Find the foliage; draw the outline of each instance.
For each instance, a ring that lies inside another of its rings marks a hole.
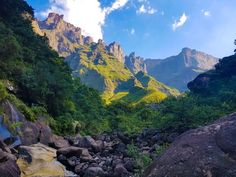
[[[137,166],[139,170],[138,173],[141,174],[145,168],[151,164],[152,163],[152,159],[147,155],[140,152],[139,153],[138,147],[134,146],[136,145],[130,144],[127,147],[127,153],[129,156],[134,158]]]
[[[0,102],[1,102],[7,97],[8,93],[7,93],[5,85],[4,86],[3,82],[0,81]]]
[[[235,38],[234,43],[236,46],[236,40]],[[234,51],[236,55],[236,48]]]
[[[169,144],[165,143],[164,144],[157,147],[156,149],[156,153],[159,157],[169,146]]]

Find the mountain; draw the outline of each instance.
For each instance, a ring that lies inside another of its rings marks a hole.
[[[101,40],[94,42],[91,37],[86,37],[81,34],[81,29],[63,20],[63,15],[59,15],[54,13],[50,13],[45,21],[38,21],[38,25],[40,29],[34,31],[39,31],[47,36],[51,47],[58,52],[60,56],[65,57],[65,60],[71,68],[75,77],[79,77],[83,83],[98,90],[102,95],[104,99],[108,102],[115,99],[120,99],[125,96],[130,95],[128,100],[133,100],[136,94],[140,95],[140,88],[142,91],[142,97],[146,96],[146,94],[150,94],[150,90],[159,92],[165,95],[178,95],[178,91],[170,88],[160,83],[153,78],[147,75],[145,77],[152,81],[157,87],[151,87],[147,84],[142,84],[133,71],[128,69],[125,65],[125,55],[122,48],[118,43],[114,42],[108,45],[107,45]],[[130,90],[132,90],[132,94],[130,94]],[[138,87],[139,89],[132,89]]]
[[[176,56],[172,56],[165,59],[147,59],[145,60],[140,57],[138,57],[133,53],[126,57],[125,61],[126,65],[132,72],[136,73],[142,71],[147,73],[155,78],[159,81],[167,85],[178,89],[181,91],[187,91],[187,83],[191,81],[199,74],[214,68],[214,66],[218,61],[218,59],[210,55],[188,48],[184,48],[181,53]]]
[[[224,93],[228,93],[224,95],[235,93],[236,89],[236,55],[231,55],[233,56],[226,57],[218,61],[220,62],[215,66],[215,69],[213,69],[207,72],[201,74],[188,84],[188,88],[193,92],[195,93],[199,93],[203,95],[215,95]]]
[[[146,65],[144,59],[138,56],[137,57],[133,51],[130,55],[125,57],[125,64],[129,69],[131,72],[135,74],[139,72],[140,71],[147,73],[147,70]]]
[[[176,56],[169,57],[165,59],[161,60],[153,60],[151,59],[145,60],[145,62],[147,69],[148,74],[149,74],[157,79],[162,82],[169,86],[171,86],[183,91],[187,90],[187,83],[194,79],[195,77],[201,73],[211,69],[215,67],[214,66],[218,61],[218,59],[210,55],[194,50],[188,48],[184,48],[181,52],[181,53]]]

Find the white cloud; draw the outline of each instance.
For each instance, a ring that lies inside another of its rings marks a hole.
[[[117,0],[111,5],[113,6],[104,9],[104,12],[107,14],[111,13],[113,11],[123,7],[124,6],[125,6],[128,1],[129,0]]]
[[[145,6],[144,4],[140,6],[140,8],[135,12],[138,14],[150,14],[151,15],[156,13],[158,11],[150,6],[146,7]]]
[[[207,10],[203,10],[201,11],[203,15],[207,17],[211,16],[211,12]]]
[[[96,41],[103,38],[102,28],[105,23],[105,20],[107,16],[108,15],[113,11],[114,11],[123,7],[127,4],[128,0],[115,0],[115,1],[110,7],[102,8],[100,3],[99,0],[50,0],[50,8],[40,13],[43,17],[47,16],[49,12],[53,12],[61,14],[65,15],[64,16],[65,20],[74,25],[81,28],[83,30],[83,34],[91,36]]]
[[[175,19],[175,22],[172,24],[172,28],[174,31],[178,28],[184,25],[188,19],[188,17],[184,12],[181,17],[176,21]]]
[[[130,32],[131,35],[134,35],[135,33],[135,29],[133,27]]]

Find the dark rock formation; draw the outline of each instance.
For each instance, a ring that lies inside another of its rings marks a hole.
[[[215,69],[209,71],[202,74],[201,74],[188,84],[188,87],[191,91],[196,93],[207,94],[207,95],[212,94],[216,95],[217,94],[224,89],[224,91],[229,90],[227,91],[235,90],[235,85],[234,87],[236,72],[236,55],[231,55],[233,56],[226,57],[220,60],[218,64],[215,67]],[[227,85],[227,88],[225,88],[225,85]]]
[[[168,149],[146,170],[143,176],[148,177],[192,177],[231,177],[236,176],[236,114],[232,114],[217,121],[211,125],[200,128],[186,132],[176,139]]]

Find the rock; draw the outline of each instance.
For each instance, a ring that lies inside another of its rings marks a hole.
[[[119,62],[124,63],[124,59],[125,55],[123,50],[119,44],[115,42],[111,43],[108,47],[107,45],[107,49],[109,52],[110,53],[116,58]]]
[[[138,56],[137,57],[133,51],[132,53],[129,54],[131,55],[125,56],[125,66],[129,68],[130,71],[134,74],[136,74],[141,71],[145,73],[147,73],[147,70],[146,65],[144,59]]]
[[[10,149],[8,148],[1,138],[0,139],[0,177],[20,177],[20,173],[21,173],[19,168],[16,162],[16,157],[12,154],[11,153]]]
[[[135,172],[133,171],[137,168],[135,160],[130,158],[126,158],[125,160],[124,158],[124,166],[128,171],[133,172]]]
[[[105,177],[106,175],[102,168],[98,167],[90,167],[88,168],[87,168],[83,177]]]
[[[0,149],[1,149],[6,152],[11,153],[11,151],[3,141],[0,137]]]
[[[38,143],[39,142],[44,143],[42,144],[48,145],[51,141],[52,133],[50,127],[43,122],[43,120],[39,120],[35,122],[33,122],[27,121],[23,114],[21,114],[17,108],[12,104],[8,101],[7,100],[4,104],[3,102],[3,108],[6,115],[3,119],[7,119],[4,121],[9,123],[4,125],[0,125],[0,131],[4,137],[2,138],[9,143],[6,143],[12,147],[15,147],[21,145],[26,145],[26,146]],[[17,128],[12,129],[8,124],[16,124],[20,125],[15,127]]]
[[[167,136],[167,142],[171,143],[180,135],[177,133],[171,133],[171,134]]]
[[[2,160],[4,159],[0,159],[0,176],[3,177],[20,177],[20,175],[21,173],[19,168],[16,162],[16,161],[8,159]],[[1,151],[0,153],[1,155]]]
[[[117,137],[125,144],[130,144],[131,142],[129,138],[127,138],[129,137],[125,135],[121,132],[117,132]]]
[[[74,167],[80,163],[80,159],[74,156],[71,157],[67,159],[67,163],[72,167]]]
[[[65,176],[68,172],[66,171],[64,166],[57,161],[56,160],[56,150],[48,147],[40,143],[29,146],[20,146],[19,149],[19,159],[17,160],[17,164],[18,164],[20,168],[22,173],[21,177],[36,176]]]
[[[63,155],[67,157],[68,158],[73,156],[78,157],[82,160],[80,161],[93,161],[93,159],[91,155],[89,153],[87,149],[83,148],[76,147],[72,146],[64,148],[62,148],[57,151],[57,154],[58,156]]]
[[[35,123],[31,122],[25,122],[22,126],[22,137],[21,135],[22,144],[27,146],[30,145],[38,143],[39,138],[38,140],[39,134],[40,132],[38,127]]]
[[[119,163],[121,164],[117,164],[114,170],[114,176],[117,177],[129,177],[129,173],[126,168],[125,168],[123,164]]]
[[[87,136],[83,137],[78,137],[77,139],[77,143],[75,143],[75,146],[85,148],[91,149],[95,151],[96,152],[98,152],[102,150],[103,146],[104,146],[102,141],[97,141],[97,142],[90,136]]]
[[[50,146],[57,149],[69,147],[70,146],[69,142],[62,137],[61,136],[53,135],[51,139]]]
[[[22,141],[22,145],[26,145],[27,146],[38,143],[39,142],[43,144],[48,145],[52,140],[52,134],[51,130],[49,126],[40,121],[34,122],[36,123],[28,121],[24,121],[22,125],[21,130],[20,137]]]
[[[90,155],[88,150],[87,149],[83,149],[82,154],[80,156],[81,161],[86,162],[93,162],[94,161],[91,155]]]
[[[66,148],[62,148],[58,150],[57,151],[57,156],[61,155],[61,154],[67,157],[78,156],[80,156],[82,154],[83,148],[73,147],[75,146],[71,146]]]
[[[225,154],[228,154],[232,159],[236,160],[236,120],[234,123],[230,125],[226,125],[220,128],[216,135],[216,142],[217,144]]]
[[[123,155],[127,156],[127,147],[124,143],[120,142],[119,144],[115,145],[114,149],[116,154],[121,155]]]
[[[208,126],[203,127],[193,130],[188,131],[177,138],[165,152],[146,170],[143,176],[146,177],[186,177],[190,176],[193,177],[223,177],[236,176],[236,157],[235,159],[236,151],[236,113],[223,118]]]
[[[84,163],[81,163],[77,165],[76,166],[74,170],[76,174],[84,175],[83,174],[86,168],[88,168],[88,164]]]
[[[42,121],[37,121],[36,124],[39,130],[38,142],[43,143],[41,144],[49,145],[49,144],[51,141],[52,136],[52,132],[49,126],[47,125]]]

